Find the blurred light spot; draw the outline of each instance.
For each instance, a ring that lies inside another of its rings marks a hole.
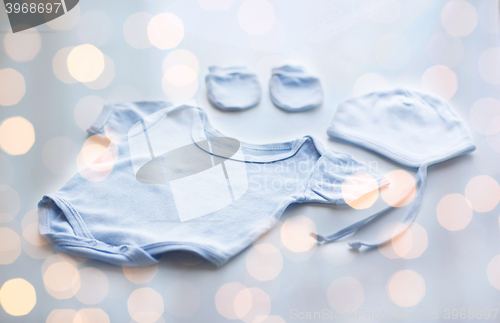
[[[132,14],[128,17],[124,24],[123,29],[124,38],[128,44],[137,49],[144,49],[152,46],[148,38],[148,25],[152,18],[152,14],[145,12],[140,12]]]
[[[86,308],[79,310],[76,314],[72,323],[110,323],[109,317],[102,309],[96,308]]]
[[[72,77],[81,82],[91,82],[96,80],[100,76],[103,71],[105,66],[104,57],[101,51],[93,45],[89,44],[83,44],[73,48],[69,54],[67,60],[68,71]]]
[[[76,26],[80,20],[80,7],[78,3],[75,7],[66,13],[53,20],[48,21],[47,23],[52,29],[59,30],[69,30]],[[56,8],[54,6],[54,12]],[[62,8],[58,9],[62,11]]]
[[[23,235],[26,240],[32,244],[38,246],[40,246],[48,244],[48,242],[45,238],[40,235],[39,230],[39,226],[38,222],[35,222],[30,224],[25,228],[23,230]]]
[[[383,225],[380,229],[377,234],[377,239],[384,239],[395,236],[394,234],[398,228],[401,228],[401,222],[390,222]],[[390,259],[396,259],[402,257],[394,250],[392,240],[391,241],[378,247],[381,254]]]
[[[470,110],[470,120],[472,125],[475,130],[484,135],[492,135],[500,131],[500,125],[496,125],[500,117],[500,101],[493,98],[482,98],[474,103]]]
[[[425,295],[425,281],[419,274],[412,270],[403,270],[395,273],[390,279],[387,285],[387,293],[392,302],[401,307],[410,307],[418,304]]]
[[[118,157],[118,149],[116,144],[109,140],[105,135],[97,134],[87,139],[77,157],[77,167],[80,175],[89,181],[100,181],[106,178],[111,172]]]
[[[83,303],[88,305],[100,303],[106,296],[108,292],[108,280],[106,276],[103,272],[98,269],[91,267],[80,269],[79,273],[80,277],[81,285],[77,292],[75,296],[79,300]]]
[[[127,304],[128,310],[130,315],[136,322],[141,323],[151,323],[155,322],[160,318],[164,311],[163,299],[161,295],[156,291],[151,288],[146,287],[137,289],[133,292],[128,299]]]
[[[380,194],[382,199],[388,204],[394,207],[401,207],[409,204],[413,199],[416,193],[416,185],[415,180],[413,176],[407,172],[403,170],[395,170],[387,173],[383,176],[389,181],[390,184],[380,189]],[[400,199],[404,196],[407,196],[402,200]]]
[[[186,266],[194,266],[200,264],[203,260],[202,258],[195,254],[188,252],[180,252],[176,258],[180,263]]]
[[[198,58],[191,52],[185,49],[179,49],[170,52],[164,59],[162,64],[162,68],[164,73],[171,68],[175,66],[186,66],[190,68],[194,72],[198,75],[199,69],[199,65]]]
[[[384,0],[365,0],[363,6],[365,13],[369,20],[376,23],[389,23],[393,22],[400,16],[401,10],[401,2],[398,0],[392,0],[388,1]]]
[[[421,81],[421,86],[424,91],[435,94],[441,97],[446,100],[448,100],[452,98],[456,92],[458,87],[458,83],[456,74],[449,67],[442,65],[437,65],[431,67],[426,70],[422,76]]]
[[[7,185],[11,184],[14,178],[15,171],[12,162],[10,161],[10,157],[8,157],[4,155],[0,155],[0,185]],[[0,207],[0,213],[2,212]]]
[[[332,243],[323,245],[319,250],[325,260],[330,263],[337,266],[345,265],[351,261],[356,256],[356,252],[355,252],[348,247],[347,243],[339,242],[335,242],[337,243]]]
[[[34,287],[27,281],[21,278],[17,278],[6,281],[0,289],[0,304],[7,313],[13,316],[23,316],[27,314],[32,310],[36,303],[36,293]]]
[[[500,185],[491,177],[487,175],[481,175],[473,178],[469,181],[465,189],[465,196],[471,204],[473,209],[478,212],[486,212],[490,211],[495,208],[500,201]]]
[[[198,0],[198,2],[200,6],[203,10],[209,10],[213,11],[222,10],[227,10],[233,5],[234,1],[235,0]]]
[[[275,22],[275,12],[272,4],[265,0],[244,0],[240,6],[237,13],[239,25],[246,33],[253,35],[263,34],[269,31],[273,26]]]
[[[43,275],[43,278],[47,292],[57,299],[67,299],[73,297],[79,289],[81,285],[79,272],[75,265],[67,261],[60,261],[52,264],[46,269]]]
[[[198,309],[200,305],[200,293],[198,289],[191,283],[186,281],[178,281],[170,284],[167,288],[164,294],[164,302],[166,311],[168,312],[173,316],[179,318],[184,318],[192,316]]]
[[[16,116],[4,120],[0,126],[0,147],[7,153],[11,155],[21,155],[27,153],[35,142],[35,134],[33,125],[27,120],[22,117]]]
[[[0,223],[4,223],[12,221],[15,218],[9,214],[5,213],[0,213]]]
[[[398,222],[391,222],[384,225],[379,232],[377,236],[379,239],[392,237],[390,242],[378,247],[378,250],[385,256],[390,259],[402,258],[409,259],[419,258],[428,247],[428,238],[427,231],[422,226],[415,222],[410,225]]]
[[[256,51],[263,53],[272,53],[280,51],[286,42],[287,36],[286,30],[283,25],[278,22],[276,22],[269,31],[264,34],[260,34],[254,35],[250,34],[248,35],[250,44],[252,48]]]
[[[109,57],[107,55],[103,54],[104,58],[104,69],[100,76],[95,80],[91,82],[84,82],[83,84],[89,88],[92,89],[96,90],[98,89],[102,89],[108,86],[113,80],[115,76],[115,66],[113,60]]]
[[[215,297],[215,304],[218,312],[227,319],[232,320],[237,319],[238,317],[235,311],[235,300],[238,295],[242,291],[246,289],[246,287],[240,283],[236,282],[233,282],[222,285],[217,291]]]
[[[286,323],[286,321],[281,317],[277,315],[273,315],[269,316],[265,316],[267,317],[261,316],[257,316],[255,320],[253,321],[256,323]]]
[[[500,255],[496,255],[489,263],[487,269],[487,276],[489,281],[492,286],[499,290],[500,290]]]
[[[4,69],[0,69],[0,105],[5,106],[9,106],[17,104],[21,100],[25,94],[26,90],[25,82],[24,78],[21,73],[11,68],[6,68]]]
[[[386,79],[382,76],[376,73],[368,73],[359,77],[356,81],[353,88],[353,94],[357,96],[374,92],[388,89],[390,86]]]
[[[461,60],[464,54],[464,50],[462,42],[460,38],[446,32],[442,32],[434,35],[429,42],[427,46],[427,52],[430,59],[434,64],[439,65],[446,65],[450,67],[456,66]]]
[[[482,53],[479,59],[478,66],[481,77],[487,82],[494,85],[500,85],[500,61],[498,58],[500,54],[500,47],[495,47],[486,50]]]
[[[492,135],[487,137],[488,144],[489,144],[491,148],[498,152],[500,152],[500,133],[496,133],[498,134]],[[500,122],[500,118],[495,119],[497,120],[492,120],[492,123],[490,123],[490,126],[494,124],[495,124],[495,128],[500,128]],[[497,127],[496,124],[497,123],[499,124]],[[489,127],[492,128],[494,127]]]
[[[398,70],[403,68],[409,63],[411,56],[411,49],[410,42],[400,35],[395,33],[391,33],[383,36],[376,42],[374,50],[376,59],[379,65],[387,69],[392,70]]]
[[[271,305],[269,296],[262,290],[253,286],[252,288],[246,288],[239,292],[235,298],[234,303],[235,312],[237,317],[246,323],[250,323],[262,320],[268,316],[271,310]]]
[[[20,238],[18,234],[14,231],[7,227],[0,227],[0,265],[10,264],[14,262],[18,258],[22,251]]]
[[[300,215],[296,216],[293,216],[287,219],[283,224],[280,231],[281,235],[281,239],[284,245],[290,250],[297,253],[303,252],[307,251],[316,245],[316,240],[309,235],[316,232],[316,226],[312,220],[307,217]]]
[[[156,275],[158,271],[158,264],[154,264],[146,267],[123,267],[123,273],[127,279],[135,284],[142,284],[149,283]]]
[[[184,36],[184,28],[182,20],[175,15],[171,13],[162,13],[153,17],[150,21],[147,27],[147,34],[150,42],[156,47],[163,50],[167,49],[171,49],[177,46],[182,40]]]
[[[352,311],[356,311],[360,307],[364,300],[364,289],[362,285],[359,281],[352,277],[348,276],[344,276],[334,280],[330,285],[327,292],[328,301],[330,305],[336,312],[343,313]]]
[[[468,199],[464,196],[460,194],[450,194],[443,197],[438,204],[436,211],[437,215],[438,222],[446,229],[452,231],[456,231],[464,229],[469,224],[472,219],[473,215],[473,211],[472,206]]]
[[[185,65],[177,65],[167,69],[162,79],[162,87],[164,92],[167,97],[174,101],[186,101],[192,98],[195,94],[198,89],[198,81],[197,74],[189,67]]]
[[[67,84],[70,84],[78,82],[77,80],[73,78],[69,72],[68,68],[67,61],[68,56],[74,47],[66,47],[59,50],[54,57],[52,63],[54,73],[58,79]]]
[[[107,98],[107,100],[114,101],[135,101],[143,99],[142,93],[131,85],[122,85],[124,86],[115,87],[110,93]]]
[[[444,27],[446,31],[454,35],[459,36],[466,36],[470,34],[475,28],[477,24],[477,17],[476,10],[474,6],[468,2],[463,0],[458,0],[449,2],[444,8],[441,14],[441,20]]]
[[[376,201],[378,199],[379,193],[377,180],[371,175],[365,172],[358,172],[348,175],[342,184],[342,195],[345,202],[354,209],[365,209],[371,207]]]
[[[77,125],[83,130],[87,130],[96,120],[99,115],[101,114],[103,107],[106,102],[104,99],[96,95],[92,95],[81,98],[78,102],[75,107],[74,114]]]
[[[8,55],[15,61],[24,62],[32,60],[39,52],[41,48],[41,38],[39,32],[34,28],[29,28],[31,29],[14,33],[13,34],[11,30],[5,35],[4,42],[5,49]]]
[[[479,23],[486,32],[491,33],[497,33],[500,31],[499,27],[498,16],[498,0],[483,0],[481,4],[478,9],[478,19]]]
[[[56,309],[52,311],[51,312],[47,318],[46,323],[73,323],[75,317],[77,313],[76,310],[70,309]]]
[[[108,15],[101,11],[95,10],[85,12],[82,16],[76,28],[78,38],[81,43],[88,43],[92,44],[96,46],[104,46],[109,40],[113,34],[113,24],[111,19]]]
[[[8,185],[0,185],[0,214],[8,214],[13,217],[17,216],[20,209],[20,197],[18,193]]]
[[[52,254],[54,251],[47,240],[40,234],[39,229],[39,221],[38,210],[34,209],[26,213],[21,223],[22,229],[22,237],[21,242],[24,252],[34,259],[42,259],[47,257]]]
[[[56,137],[49,140],[45,145],[42,152],[43,161],[46,167],[51,171],[56,174],[66,174],[73,173],[76,169],[76,165],[75,160],[78,153],[78,149],[75,143],[70,139],[66,137]]]
[[[248,271],[251,276],[260,281],[267,281],[276,278],[283,268],[283,258],[281,252],[274,246],[268,243],[255,244],[248,253],[246,259],[246,266]]]

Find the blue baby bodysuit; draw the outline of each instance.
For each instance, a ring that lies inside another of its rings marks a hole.
[[[92,135],[110,143],[58,191],[43,197],[39,203],[40,231],[57,250],[73,255],[100,260],[117,265],[142,266],[158,262],[163,253],[176,250],[192,252],[219,266],[243,250],[275,224],[289,204],[312,202],[344,204],[346,199],[355,197],[342,195],[342,185],[346,177],[355,172],[368,172],[381,184],[383,175],[345,154],[323,149],[318,141],[308,136],[288,142],[260,145],[245,143],[223,135],[211,126],[204,112],[198,108],[184,103],[175,105],[165,102],[106,103],[102,113],[88,131]],[[357,182],[359,189],[356,194],[376,189],[372,182]],[[82,148],[92,152],[93,145]]]

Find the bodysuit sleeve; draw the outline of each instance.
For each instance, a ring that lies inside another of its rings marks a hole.
[[[355,200],[363,195],[382,187],[388,185],[388,182],[377,169],[377,163],[366,163],[358,161],[349,155],[331,150],[326,150],[317,162],[312,172],[304,192],[304,202],[311,202],[341,204],[346,204],[346,201],[351,201]]]

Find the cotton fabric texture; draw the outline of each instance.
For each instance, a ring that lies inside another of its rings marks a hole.
[[[225,136],[211,126],[204,112],[198,108],[184,103],[173,105],[167,102],[117,102],[106,104],[102,113],[88,131],[90,135],[108,137],[112,140],[108,147],[96,161],[76,174],[57,192],[44,196],[39,203],[40,231],[58,251],[81,257],[96,259],[117,265],[144,266],[159,262],[163,253],[171,251],[182,251],[194,253],[219,267],[250,245],[261,235],[273,227],[285,209],[291,204],[311,202],[345,204],[345,198],[354,198],[342,195],[342,184],[347,176],[358,171],[367,171],[381,184],[383,180],[381,174],[348,155],[324,149],[318,141],[308,136],[287,142],[261,145],[250,144]],[[378,188],[368,181],[359,185],[361,191],[370,191]]]

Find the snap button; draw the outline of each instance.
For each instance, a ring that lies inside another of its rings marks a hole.
[[[126,246],[122,246],[122,248],[121,246],[119,250],[122,252],[124,252],[128,251],[128,247]]]

